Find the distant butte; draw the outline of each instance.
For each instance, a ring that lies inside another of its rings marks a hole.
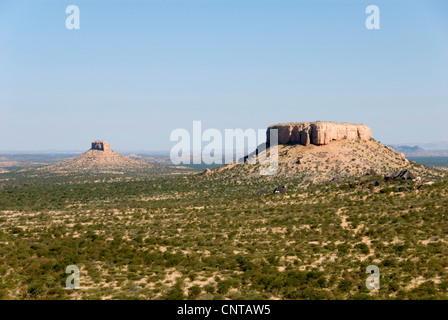
[[[258,177],[260,168],[269,167],[270,163],[260,163],[260,159],[266,158],[268,154],[273,155],[278,154],[276,165],[275,176],[294,177],[297,183],[305,185],[309,182],[335,181],[332,179],[344,179],[350,177],[363,177],[368,172],[374,172],[378,175],[389,175],[392,171],[403,172],[407,170],[418,176],[437,173],[407,160],[405,156],[384,145],[372,138],[372,130],[367,125],[336,122],[315,121],[317,122],[294,122],[275,124],[267,127],[267,148],[258,148],[253,152],[244,157],[244,161],[235,162],[214,170],[214,176],[223,173],[238,177],[238,179]],[[276,153],[271,147],[270,134],[274,129],[278,129],[278,148]]]
[[[110,144],[103,140],[96,140],[91,143],[91,149],[77,157],[69,159],[59,163],[41,168],[40,170],[43,170],[57,172],[77,172],[94,171],[98,172],[129,171],[154,169],[154,166],[122,155],[112,150]]]

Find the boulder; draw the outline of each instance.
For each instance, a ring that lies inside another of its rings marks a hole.
[[[281,186],[283,187],[276,187],[273,192],[274,193],[287,193],[287,190],[285,186]]]
[[[415,175],[411,172],[408,170],[403,170],[401,171],[394,171],[384,177],[386,180],[391,179],[398,179],[400,178],[406,180],[412,180],[416,179]]]
[[[404,163],[409,163],[409,161],[406,157],[404,153],[399,153],[400,158],[401,156],[402,161],[406,162]]]
[[[408,170],[405,170],[401,171],[398,177],[405,180],[414,180],[416,178],[414,174]]]
[[[385,180],[394,179],[399,175],[399,172],[395,170],[394,171],[389,174],[388,174],[384,176]]]

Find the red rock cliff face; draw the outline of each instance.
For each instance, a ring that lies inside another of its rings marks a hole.
[[[268,126],[267,133],[267,142],[270,143],[270,129],[278,129],[278,144],[296,144],[307,145],[311,144],[318,145],[325,145],[334,140],[340,140],[345,139],[353,140],[357,139],[364,140],[368,140],[372,137],[371,130],[367,125],[332,122],[317,122],[287,123]]]

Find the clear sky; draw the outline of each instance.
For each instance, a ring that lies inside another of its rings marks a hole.
[[[336,0],[331,1],[257,0],[180,0],[176,1],[60,0],[47,1],[0,0],[0,150],[86,150],[94,139],[105,139],[117,150],[169,150],[175,143],[169,141],[171,131],[177,128],[192,129],[192,120],[201,120],[205,129],[264,128],[273,123],[323,120],[362,123],[371,126],[374,137],[384,143],[448,141],[448,1]],[[367,30],[365,26],[366,8],[371,3],[380,8],[380,30]],[[72,3],[80,8],[80,30],[67,30],[65,7]]]

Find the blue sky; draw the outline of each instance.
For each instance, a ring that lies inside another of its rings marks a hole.
[[[169,141],[171,131],[177,128],[192,129],[192,120],[201,120],[205,129],[264,128],[273,123],[322,120],[361,123],[371,126],[374,137],[384,143],[448,141],[448,1],[382,1],[378,0],[288,1],[239,0],[127,1],[110,0],[68,1],[57,0],[47,1],[0,0],[0,150],[86,150],[94,139],[105,139],[117,150],[169,150],[175,143]],[[365,29],[365,8],[372,3],[380,8],[381,30]],[[73,3],[80,8],[80,30],[65,29],[65,7]]]

